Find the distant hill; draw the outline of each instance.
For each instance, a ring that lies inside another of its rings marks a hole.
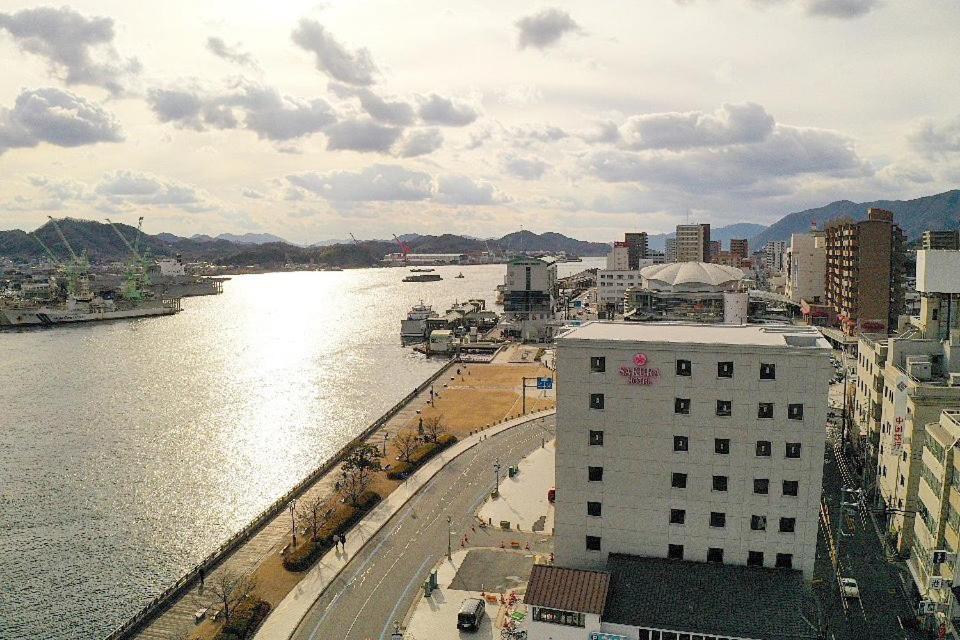
[[[721,241],[724,250],[729,249],[729,240],[734,239],[749,239],[766,230],[767,226],[751,223],[735,223],[735,224],[719,227],[711,227],[711,240],[717,240]],[[659,251],[663,251],[665,247],[665,243],[666,239],[675,237],[675,232],[652,235],[648,236],[648,246]]]
[[[952,190],[946,192],[910,200],[886,200],[858,203],[847,200],[836,201],[825,206],[793,213],[785,216],[751,240],[751,248],[759,248],[771,240],[789,240],[791,234],[807,232],[815,220],[821,229],[824,224],[835,218],[848,216],[856,220],[866,219],[867,208],[878,207],[892,211],[896,222],[900,225],[909,239],[915,239],[921,236],[924,230],[960,229],[960,190]]]
[[[226,233],[221,233],[214,239],[224,240],[238,244],[263,244],[281,242],[279,243],[293,244],[286,240],[273,234],[265,233],[246,233],[241,235]]]
[[[488,241],[491,247],[497,247],[505,251],[544,251],[555,252],[560,251],[585,257],[592,256],[606,256],[612,247],[609,243],[590,242],[577,240],[558,233],[550,232],[539,234],[524,230],[506,235],[498,240]],[[484,241],[477,239],[476,243],[481,247],[485,245]]]

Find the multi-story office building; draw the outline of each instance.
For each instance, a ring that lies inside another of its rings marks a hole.
[[[665,241],[665,251],[664,253],[666,262],[677,262],[677,241],[675,237],[673,238],[667,238]]]
[[[504,284],[504,310],[507,320],[515,325],[523,341],[542,341],[551,339],[555,314],[557,287],[557,268],[554,258],[516,257],[508,264]]]
[[[858,450],[871,464],[877,460],[881,425],[882,406],[885,389],[884,374],[887,357],[888,340],[886,334],[860,334],[858,343],[856,376],[852,383],[854,389],[851,410],[851,421],[857,438],[849,438],[855,445]]]
[[[784,257],[787,247],[786,242],[782,241],[769,241],[764,247],[764,258],[767,269],[778,273],[784,271]]]
[[[714,262],[719,255],[721,251],[721,242],[718,240],[711,240],[709,243],[709,255],[710,259],[709,262]]]
[[[628,248],[628,262],[627,269],[636,270],[641,267],[641,261],[648,258],[648,234],[645,232],[632,232],[624,234],[624,240]]]
[[[922,240],[922,248],[926,250],[960,250],[960,231],[956,230],[928,230],[923,233]]]
[[[798,304],[804,299],[813,304],[820,304],[825,297],[824,284],[826,268],[825,239],[823,232],[812,232],[801,234],[792,234],[790,246],[786,251],[784,266],[786,279],[785,286],[785,295]]]
[[[829,345],[815,329],[787,326],[591,322],[557,338],[558,375],[565,383],[558,388],[557,414],[555,554],[558,565],[583,569],[604,568],[610,553],[740,565],[799,569],[808,581],[813,575],[821,487],[828,383],[832,373]]]
[[[893,221],[893,213],[872,207],[868,212],[868,219],[863,221],[839,221],[828,224],[826,231],[826,268],[825,291],[826,301],[833,309],[845,333],[850,336],[860,332],[888,332],[897,326],[897,316],[902,312],[904,305],[903,275],[904,271],[903,233]]]
[[[689,225],[677,225],[676,230],[676,251],[675,262],[710,262],[710,224],[691,224]]]
[[[730,239],[730,253],[735,256],[737,256],[744,260],[748,258],[749,254],[748,239]],[[740,265],[732,265],[736,267]]]
[[[614,242],[611,252],[607,255],[606,262],[606,269],[612,271],[626,271],[630,269],[629,264],[629,245],[625,242]]]
[[[597,274],[597,302],[601,309],[605,307],[612,311],[623,311],[624,294],[628,290],[640,286],[642,281],[640,270],[599,270]]]

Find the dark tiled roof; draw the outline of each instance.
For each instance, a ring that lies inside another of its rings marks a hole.
[[[622,554],[609,554],[607,565],[610,575],[610,591],[602,619],[607,622],[636,626],[645,626],[682,632],[705,633],[766,640],[817,638],[816,631],[803,619],[805,589],[800,571],[640,557]]]
[[[579,570],[546,565],[534,565],[524,597],[525,604],[574,612],[602,614],[607,596],[610,577],[606,572]]]

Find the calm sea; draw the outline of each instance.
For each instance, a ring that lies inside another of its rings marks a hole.
[[[232,278],[220,296],[184,299],[182,313],[172,317],[0,334],[0,638],[102,638],[441,366],[400,345],[399,322],[419,298],[441,311],[456,300],[482,297],[493,303],[505,266],[439,267],[443,282],[400,283],[406,269],[383,269],[248,275]],[[593,259],[560,265],[561,276],[602,263]]]

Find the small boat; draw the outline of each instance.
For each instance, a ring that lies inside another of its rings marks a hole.
[[[442,280],[442,277],[438,274],[417,274],[419,275],[414,275],[403,278],[403,282],[429,282]]]
[[[461,271],[457,276],[454,277],[457,279],[462,279],[466,276],[464,276]]]
[[[421,272],[424,273],[436,271],[432,268],[413,268],[409,270],[412,272],[419,273]]]

